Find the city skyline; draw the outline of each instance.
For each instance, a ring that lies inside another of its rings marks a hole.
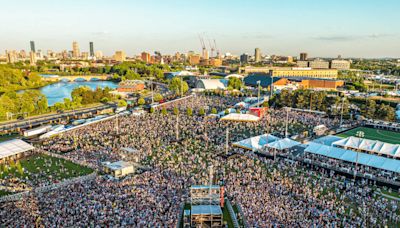
[[[154,1],[150,3],[121,1],[112,4],[105,1],[65,2],[54,3],[46,0],[33,2],[25,1],[10,2],[3,4],[0,14],[4,35],[0,37],[0,53],[4,54],[6,50],[30,50],[29,40],[35,41],[35,50],[50,51],[72,50],[72,42],[77,41],[82,52],[89,52],[89,42],[94,42],[94,48],[109,56],[118,50],[125,51],[128,56],[137,55],[144,51],[150,52],[159,51],[164,54],[185,53],[190,50],[201,53],[199,34],[204,37],[207,48],[209,49],[208,40],[216,40],[218,48],[222,53],[229,52],[239,55],[243,53],[253,54],[255,48],[260,48],[263,54],[273,54],[298,56],[300,52],[307,52],[312,57],[335,57],[340,54],[344,57],[359,57],[370,58],[399,57],[400,37],[395,25],[400,17],[395,11],[400,4],[392,0],[386,0],[385,3],[372,1],[337,1],[330,3],[314,3],[309,0],[279,2],[265,1],[256,1],[245,5],[240,1],[195,2],[191,1]],[[19,14],[13,13],[18,9]]]

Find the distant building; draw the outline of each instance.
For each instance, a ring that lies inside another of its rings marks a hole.
[[[15,50],[9,51],[6,50],[6,54],[7,62],[10,63],[15,63],[17,60],[17,54]]]
[[[115,61],[122,62],[126,60],[126,55],[124,51],[116,51],[113,58]]]
[[[240,63],[243,64],[247,64],[249,60],[249,55],[245,53],[241,55],[240,58]]]
[[[90,49],[90,57],[94,57],[95,56],[94,51],[94,47],[93,42],[91,42],[89,43]]]
[[[79,58],[80,56],[80,51],[78,43],[75,41],[74,41],[72,45],[73,47],[72,54],[73,58]]]
[[[314,60],[309,62],[309,66],[310,68],[319,69],[329,69],[329,62],[327,61],[322,60],[318,59],[316,59]]]
[[[209,54],[207,49],[205,48],[203,48],[202,53],[202,58],[206,60],[210,59],[209,58]]]
[[[87,60],[89,57],[89,53],[87,52],[82,52],[81,55],[82,59]]]
[[[254,54],[255,62],[260,62],[261,60],[261,52],[259,48],[256,48],[255,51],[255,56]]]
[[[308,54],[306,53],[300,53],[300,61],[306,61],[308,57]]]
[[[151,59],[151,55],[150,54],[146,52],[142,52],[141,55],[141,60],[147,63],[150,63]]]
[[[35,52],[31,51],[30,54],[30,65],[34,66],[35,64],[36,66],[36,56]]]
[[[335,69],[314,69],[310,68],[282,67],[259,67],[247,66],[245,67],[240,67],[239,70],[239,74],[262,73],[268,73],[272,76],[277,77],[301,77],[306,78],[304,77],[315,78],[325,78],[336,79],[338,75],[338,71]]]
[[[307,61],[299,60],[301,61],[297,61],[296,65],[301,68],[305,68],[309,67],[309,62]]]
[[[222,65],[222,60],[218,58],[212,58],[211,60],[210,58],[209,65],[216,67],[218,67]]]
[[[102,59],[103,58],[103,54],[102,51],[96,51],[95,54],[96,59]]]
[[[198,65],[200,62],[200,55],[194,54],[192,55],[190,55],[188,59],[190,65]]]
[[[143,81],[139,80],[127,80],[120,82],[117,89],[118,92],[124,92],[128,93],[140,91],[144,89],[145,88],[145,84]]]
[[[340,80],[329,80],[307,79],[303,79],[299,84],[301,89],[308,89],[327,90],[335,90],[339,87],[345,86],[344,85],[344,81]]]
[[[330,68],[332,69],[345,70],[349,70],[350,68],[350,61],[344,60],[333,60],[332,59]]]
[[[35,46],[35,42],[34,41],[30,41],[30,46],[31,52],[36,52]]]

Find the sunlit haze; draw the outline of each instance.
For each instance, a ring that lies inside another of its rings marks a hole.
[[[340,54],[344,57],[399,57],[400,39],[398,27],[400,2],[395,0],[376,1],[372,0],[348,0],[326,1],[300,0],[281,1],[259,0],[250,1],[220,0],[185,1],[181,0],[164,1],[160,0],[146,1],[112,1],[88,0],[84,1],[16,0],[1,3],[0,12],[1,29],[0,44],[0,51],[3,55],[5,50],[29,50],[29,41],[34,39],[37,49],[58,51],[72,49],[72,41],[76,40],[84,51],[89,50],[89,41],[93,41],[96,50],[101,50],[107,55],[113,54],[115,50],[123,50],[129,55],[138,54],[142,51],[168,53],[193,51],[200,52],[201,46],[198,37],[199,33],[206,39],[215,40],[222,53],[229,52],[236,54],[253,53],[255,47],[259,47],[263,54],[297,55],[301,51],[308,52],[311,56],[334,57]]]

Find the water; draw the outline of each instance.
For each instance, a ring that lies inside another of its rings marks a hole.
[[[62,82],[62,81],[40,88],[39,90],[46,96],[48,101],[48,105],[50,106],[58,102],[63,102],[64,98],[70,98],[71,100],[71,93],[74,88],[81,86],[87,86],[94,90],[98,87],[103,88],[108,87],[114,89],[118,87],[118,83],[110,81],[82,81],[66,82]]]

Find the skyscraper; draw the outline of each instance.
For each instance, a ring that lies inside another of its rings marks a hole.
[[[80,57],[80,52],[78,43],[75,41],[73,43],[72,57],[75,58],[76,58]]]
[[[256,48],[255,51],[255,56],[254,54],[255,58],[255,62],[260,62],[261,60],[261,52],[259,48]]]
[[[36,52],[35,48],[35,44],[34,41],[30,41],[30,44],[31,52]]]
[[[122,62],[126,60],[126,55],[124,51],[116,51],[114,55],[114,58],[113,58],[115,61]]]
[[[306,53],[300,53],[300,61],[306,61],[308,57],[308,54]]]
[[[245,53],[241,55],[240,58],[240,63],[243,64],[247,64],[248,63],[249,55]]]
[[[91,42],[89,43],[90,47],[90,57],[94,57],[94,49],[93,42]]]

